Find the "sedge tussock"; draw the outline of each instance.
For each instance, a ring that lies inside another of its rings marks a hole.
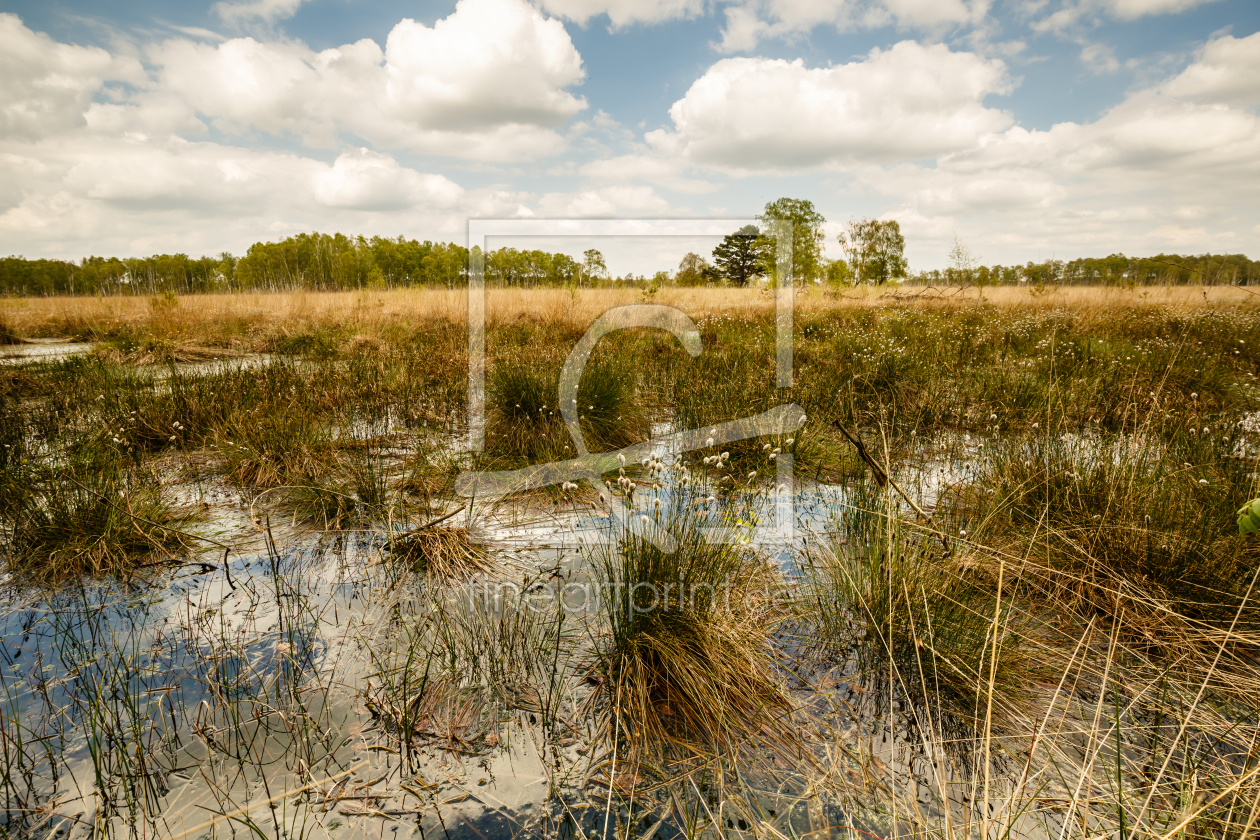
[[[595,674],[599,674],[599,700],[609,710],[608,737],[637,764],[661,766],[678,761],[743,756],[755,762],[769,751],[798,760],[804,753],[771,633],[786,619],[778,572],[738,541],[738,533],[719,519],[696,512],[701,496],[679,491],[656,516],[661,528],[675,541],[675,551],[666,551],[629,525],[618,526],[596,561],[596,575],[606,596],[602,605],[608,631],[597,643]]]
[[[496,565],[489,550],[472,539],[467,528],[436,525],[426,525],[392,537],[389,542],[389,551],[395,560],[404,563],[414,572],[442,581],[462,581],[494,571]]]
[[[6,535],[0,554],[9,573],[19,580],[50,587],[82,577],[128,577],[144,569],[173,561],[187,553],[190,547],[181,530],[191,517],[180,513],[152,476],[124,472],[31,476],[27,482],[5,488],[6,509],[0,517]]]

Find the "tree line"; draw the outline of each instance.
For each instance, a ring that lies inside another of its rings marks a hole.
[[[922,285],[957,285],[968,284],[978,286],[1027,284],[1037,286],[1068,285],[1092,285],[1128,287],[1158,285],[1260,285],[1260,262],[1239,254],[1208,254],[1196,255],[1158,254],[1152,257],[1131,257],[1119,253],[1100,258],[1081,258],[1068,261],[1052,259],[1037,263],[1031,261],[1023,265],[978,265],[952,259],[950,268],[920,272],[909,279]]]
[[[597,249],[586,250],[581,261],[562,253],[502,248],[487,252],[482,262],[487,285],[519,287],[579,287],[740,286],[784,280],[800,285],[823,284],[833,287],[906,281],[928,285],[1103,285],[1260,284],[1260,263],[1240,254],[1184,256],[1170,253],[1134,259],[1125,255],[986,266],[955,237],[947,269],[910,273],[904,253],[905,241],[897,221],[870,218],[850,221],[836,239],[844,258],[830,259],[825,254],[824,218],[809,200],[781,198],[767,204],[757,221],[725,236],[708,257],[689,252],[675,271],[657,271],[653,276],[609,274],[603,255]],[[422,287],[458,288],[467,285],[470,252],[460,245],[412,239],[303,233],[275,242],[255,242],[241,258],[228,253],[195,258],[182,254],[127,258],[89,256],[78,262],[12,256],[0,259],[0,295],[23,296],[232,292]]]

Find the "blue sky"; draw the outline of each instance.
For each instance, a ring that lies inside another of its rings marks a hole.
[[[1260,252],[1260,4],[1235,0],[621,0],[485,0],[403,4],[371,0],[248,0],[190,4],[102,1],[0,4],[0,252],[53,257],[242,251],[252,242],[310,229],[463,241],[468,218],[748,217],[779,196],[809,198],[828,219],[829,254],[839,256],[834,235],[851,219],[876,215],[902,223],[912,270],[942,267],[955,235],[987,264],[1128,252]],[[670,248],[609,243],[610,269],[643,272],[672,267]]]

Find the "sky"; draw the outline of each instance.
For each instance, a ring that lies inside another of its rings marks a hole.
[[[900,222],[912,271],[946,267],[955,240],[987,265],[1122,254],[1260,252],[1260,2],[1245,0],[475,0],[400,3],[383,0],[224,0],[175,4],[153,0],[0,0],[0,254],[55,258],[244,252],[250,244],[312,230],[465,242],[469,218],[749,218],[777,197],[809,199],[826,218],[827,255],[842,257],[836,238],[849,221],[872,217]],[[674,268],[670,247],[620,242],[606,248],[613,273]]]

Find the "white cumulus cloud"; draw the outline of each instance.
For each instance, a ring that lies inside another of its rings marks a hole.
[[[1260,118],[1249,105],[1255,101],[1250,79],[1256,41],[1225,36],[1209,42],[1185,71],[1166,82],[1134,92],[1093,122],[1062,122],[1042,131],[1016,126],[984,136],[971,148],[943,155],[931,164],[905,162],[856,168],[853,173],[860,188],[902,202],[898,217],[914,220],[921,230],[972,230],[972,242],[988,241],[992,258],[1019,256],[1129,251],[1246,249],[1239,237],[1239,220],[1255,219],[1254,183],[1260,182]],[[943,254],[947,239],[938,243]]]
[[[624,215],[641,216],[661,215],[670,209],[669,203],[648,186],[615,185],[574,193],[550,193],[543,196],[538,203],[543,215],[578,218],[606,218]]]
[[[567,90],[585,79],[581,58],[559,21],[546,19],[523,0],[461,0],[452,14],[429,27],[406,18],[393,28],[383,49],[370,38],[319,53],[298,42],[235,38],[213,46],[179,38],[151,47],[148,57],[158,69],[158,89],[187,103],[188,108],[220,130],[238,135],[253,132],[295,136],[312,145],[333,146],[341,135],[351,134],[378,146],[490,160],[515,160],[557,152],[565,144],[556,130],[587,104]]]
[[[989,94],[1009,92],[1010,85],[1003,62],[937,45],[926,46],[913,41],[904,41],[887,50],[874,49],[864,60],[828,68],[807,68],[802,61],[754,58],[723,59],[712,66],[669,111],[675,129],[651,132],[646,137],[659,151],[675,154],[691,162],[742,170],[786,170],[869,161],[930,157],[973,147],[980,138],[1012,123],[1009,114],[982,104]]]
[[[463,194],[463,189],[442,175],[420,173],[402,166],[390,156],[363,148],[341,154],[330,169],[315,173],[313,180],[314,196],[317,202],[328,207],[368,210],[400,210],[420,205],[443,208],[454,207]]]
[[[138,61],[113,56],[104,49],[57,43],[46,35],[29,30],[15,14],[0,13],[0,96],[0,135],[11,138],[35,139],[86,126],[85,111],[94,96],[110,81],[138,82],[145,77]]]
[[[1196,61],[1180,74],[1165,84],[1161,90],[1170,96],[1200,101],[1208,101],[1244,107],[1260,105],[1260,31],[1241,39],[1227,35],[1208,42],[1201,51]]]
[[[356,231],[384,227],[386,232],[460,237],[462,215],[474,213],[520,214],[522,198],[498,189],[466,190],[444,175],[417,171],[381,151],[359,148],[343,150],[331,164],[302,154],[208,141],[202,117],[225,129],[319,134],[325,115],[315,103],[299,104],[294,93],[319,75],[299,44],[280,48],[250,39],[235,39],[225,53],[185,41],[169,42],[157,49],[226,63],[216,69],[235,72],[190,101],[179,83],[147,70],[135,59],[121,59],[101,49],[62,44],[29,29],[12,15],[0,15],[0,35],[9,49],[0,56],[6,76],[0,100],[0,252],[78,258],[87,253],[135,254],[158,251],[241,250],[257,239],[311,229]],[[465,132],[470,141],[490,142],[512,124]],[[369,56],[369,42],[353,46]]]
[[[710,192],[718,188],[717,184],[701,179],[684,178],[682,161],[644,154],[630,154],[616,157],[594,160],[580,167],[579,174],[594,181],[626,183],[632,181],[644,181],[684,193],[698,194]]]

